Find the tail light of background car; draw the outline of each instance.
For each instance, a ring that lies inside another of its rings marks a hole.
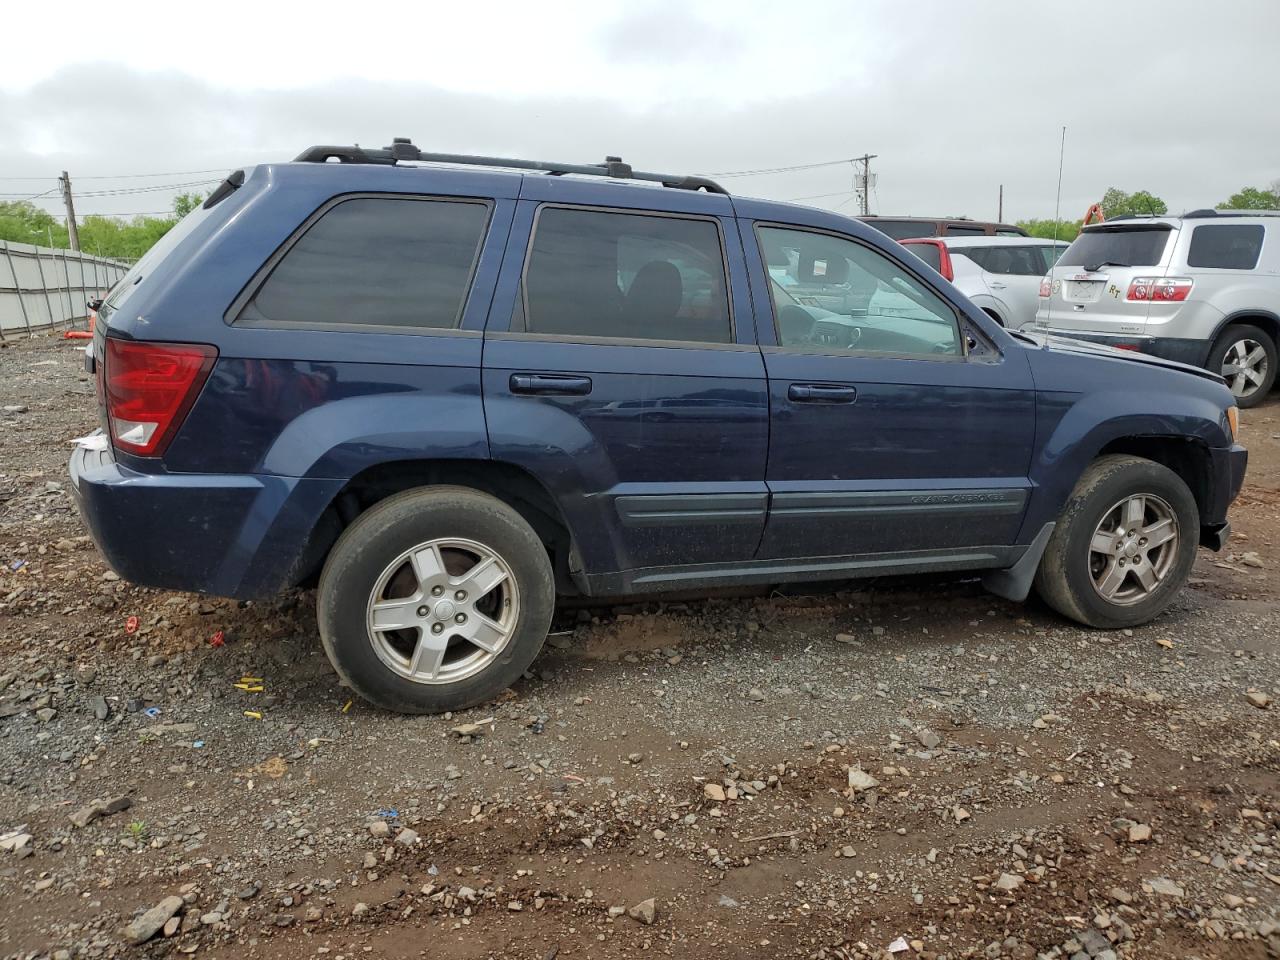
[[[1038,296],[1041,298],[1049,298],[1051,294],[1052,283],[1051,276],[1046,276],[1041,279]]]
[[[119,449],[140,456],[160,456],[177,431],[203,385],[217,357],[216,347],[200,344],[176,344],[130,341],[107,337],[105,353],[105,397],[112,440]]]
[[[1132,280],[1126,295],[1126,301],[1180,302],[1186,300],[1193,286],[1193,280],[1189,278],[1149,277],[1137,277]]]

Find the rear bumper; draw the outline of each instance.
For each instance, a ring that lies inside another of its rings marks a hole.
[[[1195,339],[1144,336],[1138,335],[1116,335],[1056,328],[1032,327],[1035,332],[1075,339],[1108,346],[1130,349],[1165,359],[1203,368],[1207,362],[1210,345],[1208,341]]]
[[[294,583],[315,523],[342,486],[342,481],[247,475],[145,474],[117,464],[110,449],[96,450],[77,445],[68,467],[74,496],[89,532],[112,568],[124,578],[140,585],[247,599],[272,595]]]

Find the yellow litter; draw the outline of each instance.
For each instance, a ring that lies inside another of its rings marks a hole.
[[[261,720],[262,718],[262,713],[257,711],[251,711],[247,710],[242,713],[247,718]]]
[[[347,713],[352,705],[353,701],[349,699],[343,706],[341,709],[341,713]]]

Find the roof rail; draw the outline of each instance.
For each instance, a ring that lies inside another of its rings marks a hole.
[[[357,146],[311,146],[297,156],[294,162],[329,162],[394,165],[404,161],[411,161],[501,167],[542,172],[552,176],[571,174],[653,182],[672,188],[705,191],[710,193],[729,194],[724,187],[705,177],[636,171],[619,157],[608,156],[602,164],[566,164],[506,158],[423,152],[413,145],[408,138],[394,138],[391,146],[379,149],[368,149]]]

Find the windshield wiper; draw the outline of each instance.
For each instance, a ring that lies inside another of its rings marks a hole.
[[[1132,264],[1116,261],[1106,260],[1092,266],[1084,265],[1084,269],[1089,272],[1097,272],[1103,267],[1108,266],[1112,266],[1125,268],[1132,267]]]

